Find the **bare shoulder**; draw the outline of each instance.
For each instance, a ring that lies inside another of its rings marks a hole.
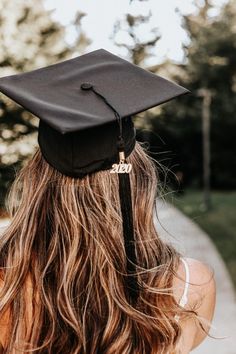
[[[190,275],[189,284],[189,297],[190,303],[194,304],[196,308],[197,312],[202,314],[203,308],[202,306],[210,300],[215,301],[216,287],[214,272],[214,269],[207,264],[196,259],[190,258],[186,258],[185,260],[187,263],[189,270],[189,277]]]
[[[211,322],[214,314],[216,297],[216,286],[214,274],[214,269],[207,264],[196,259],[190,258],[184,258],[187,264],[189,271],[188,298],[188,302],[186,306],[185,305],[186,309],[195,311],[199,317],[199,319],[204,330],[202,329],[197,320],[189,320],[187,324],[183,322],[183,327],[191,327],[194,334],[194,337],[191,348],[192,349],[196,347],[203,341],[210,329]],[[179,268],[177,272],[177,276],[174,281],[174,285],[177,285],[176,288],[181,288],[178,286],[186,280],[186,271],[183,262],[180,262]],[[179,291],[176,297],[178,302],[181,296]]]
[[[194,304],[198,297],[199,301],[199,297],[204,298],[207,294],[215,292],[215,284],[214,269],[207,264],[193,258],[183,258],[187,264],[189,271],[189,282],[188,287],[189,289],[188,296],[191,301],[192,299]],[[174,277],[174,286],[177,288],[185,286],[186,278],[186,270],[183,262],[180,262],[176,277]],[[177,300],[180,296],[180,291],[176,296]]]
[[[192,280],[196,280],[197,283],[201,284],[203,281],[204,280],[208,281],[209,279],[209,275],[213,280],[214,276],[214,271],[212,267],[206,263],[205,263],[194,258],[184,258],[187,262],[191,271],[192,279]]]

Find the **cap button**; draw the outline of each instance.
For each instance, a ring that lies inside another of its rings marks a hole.
[[[89,90],[93,88],[93,85],[90,83],[82,83],[81,85],[81,89],[85,90]]]

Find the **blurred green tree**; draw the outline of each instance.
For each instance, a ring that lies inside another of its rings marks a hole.
[[[198,186],[202,186],[202,147],[201,120],[202,98],[198,97],[198,89],[207,88],[213,95],[211,107],[211,153],[212,157],[211,170],[211,184],[216,188],[231,189],[236,188],[236,181],[233,173],[236,169],[236,162],[234,155],[236,148],[235,134],[236,130],[236,47],[236,2],[230,1],[224,5],[219,14],[215,15],[213,6],[209,0],[200,5],[196,2],[198,10],[195,14],[184,16],[183,24],[189,36],[189,44],[184,47],[186,58],[186,64],[179,66],[179,69],[172,78],[192,91],[192,95],[184,97],[164,105],[160,119],[152,119],[152,128],[165,138],[167,147],[175,152],[176,157],[177,169],[181,169],[186,183]]]
[[[3,76],[20,72],[30,70],[49,65],[72,56],[77,52],[83,52],[85,48],[90,42],[81,28],[81,20],[85,14],[80,12],[76,13],[72,25],[78,34],[75,37],[74,42],[69,45],[66,41],[66,28],[59,23],[52,19],[52,11],[46,11],[43,5],[43,1],[28,0],[27,2],[17,1],[0,0],[0,76]],[[0,202],[2,204],[7,187],[14,177],[15,171],[22,163],[26,157],[32,153],[36,142],[36,135],[38,120],[1,94],[0,99]]]

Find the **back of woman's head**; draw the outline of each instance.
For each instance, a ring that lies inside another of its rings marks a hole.
[[[2,236],[0,242],[0,260],[4,278],[4,285],[0,298],[0,311],[9,306],[11,310],[11,335],[6,346],[6,353],[14,353],[13,346],[22,347],[25,341],[24,352],[37,348],[36,353],[70,354],[75,353],[93,354],[98,353],[110,354],[147,353],[166,353],[174,347],[180,335],[180,328],[173,316],[180,310],[172,295],[172,280],[179,263],[179,255],[172,247],[162,242],[158,236],[153,223],[153,212],[159,183],[155,165],[138,142],[127,160],[132,163],[131,182],[138,279],[140,286],[139,298],[135,307],[129,303],[126,288],[126,259],[124,245],[117,176],[108,170],[96,172],[81,179],[76,179],[63,175],[49,165],[38,150],[33,157],[20,171],[11,189],[8,202],[8,206],[12,221]],[[30,275],[32,290],[32,320],[30,324],[26,309],[29,304],[26,295],[26,278]]]

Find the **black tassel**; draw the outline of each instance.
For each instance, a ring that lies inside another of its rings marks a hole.
[[[136,263],[137,265],[135,250],[135,244],[133,222],[133,217],[132,204],[131,193],[130,180],[129,173],[118,173],[119,179],[119,189],[120,203],[123,221],[123,227],[124,243],[127,259],[127,287],[131,301],[134,305],[137,301],[139,289],[137,280],[137,276],[134,274],[136,271]]]
[[[139,288],[137,280],[136,274],[135,276],[137,260],[136,262],[135,246],[132,205],[131,192],[130,180],[129,171],[123,172],[117,170],[119,178],[119,190],[120,204],[123,222],[123,232],[125,249],[127,260],[127,288],[130,300],[133,304],[136,304],[139,292]],[[120,115],[109,101],[90,83],[85,82],[81,84],[81,89],[86,90],[91,90],[107,104],[111,108],[114,113],[116,118],[119,125],[119,134],[117,144],[118,149],[118,153],[124,156],[120,160],[119,165],[115,165],[123,168],[123,164],[126,165],[125,157],[125,146],[123,138],[122,125],[122,120]]]

